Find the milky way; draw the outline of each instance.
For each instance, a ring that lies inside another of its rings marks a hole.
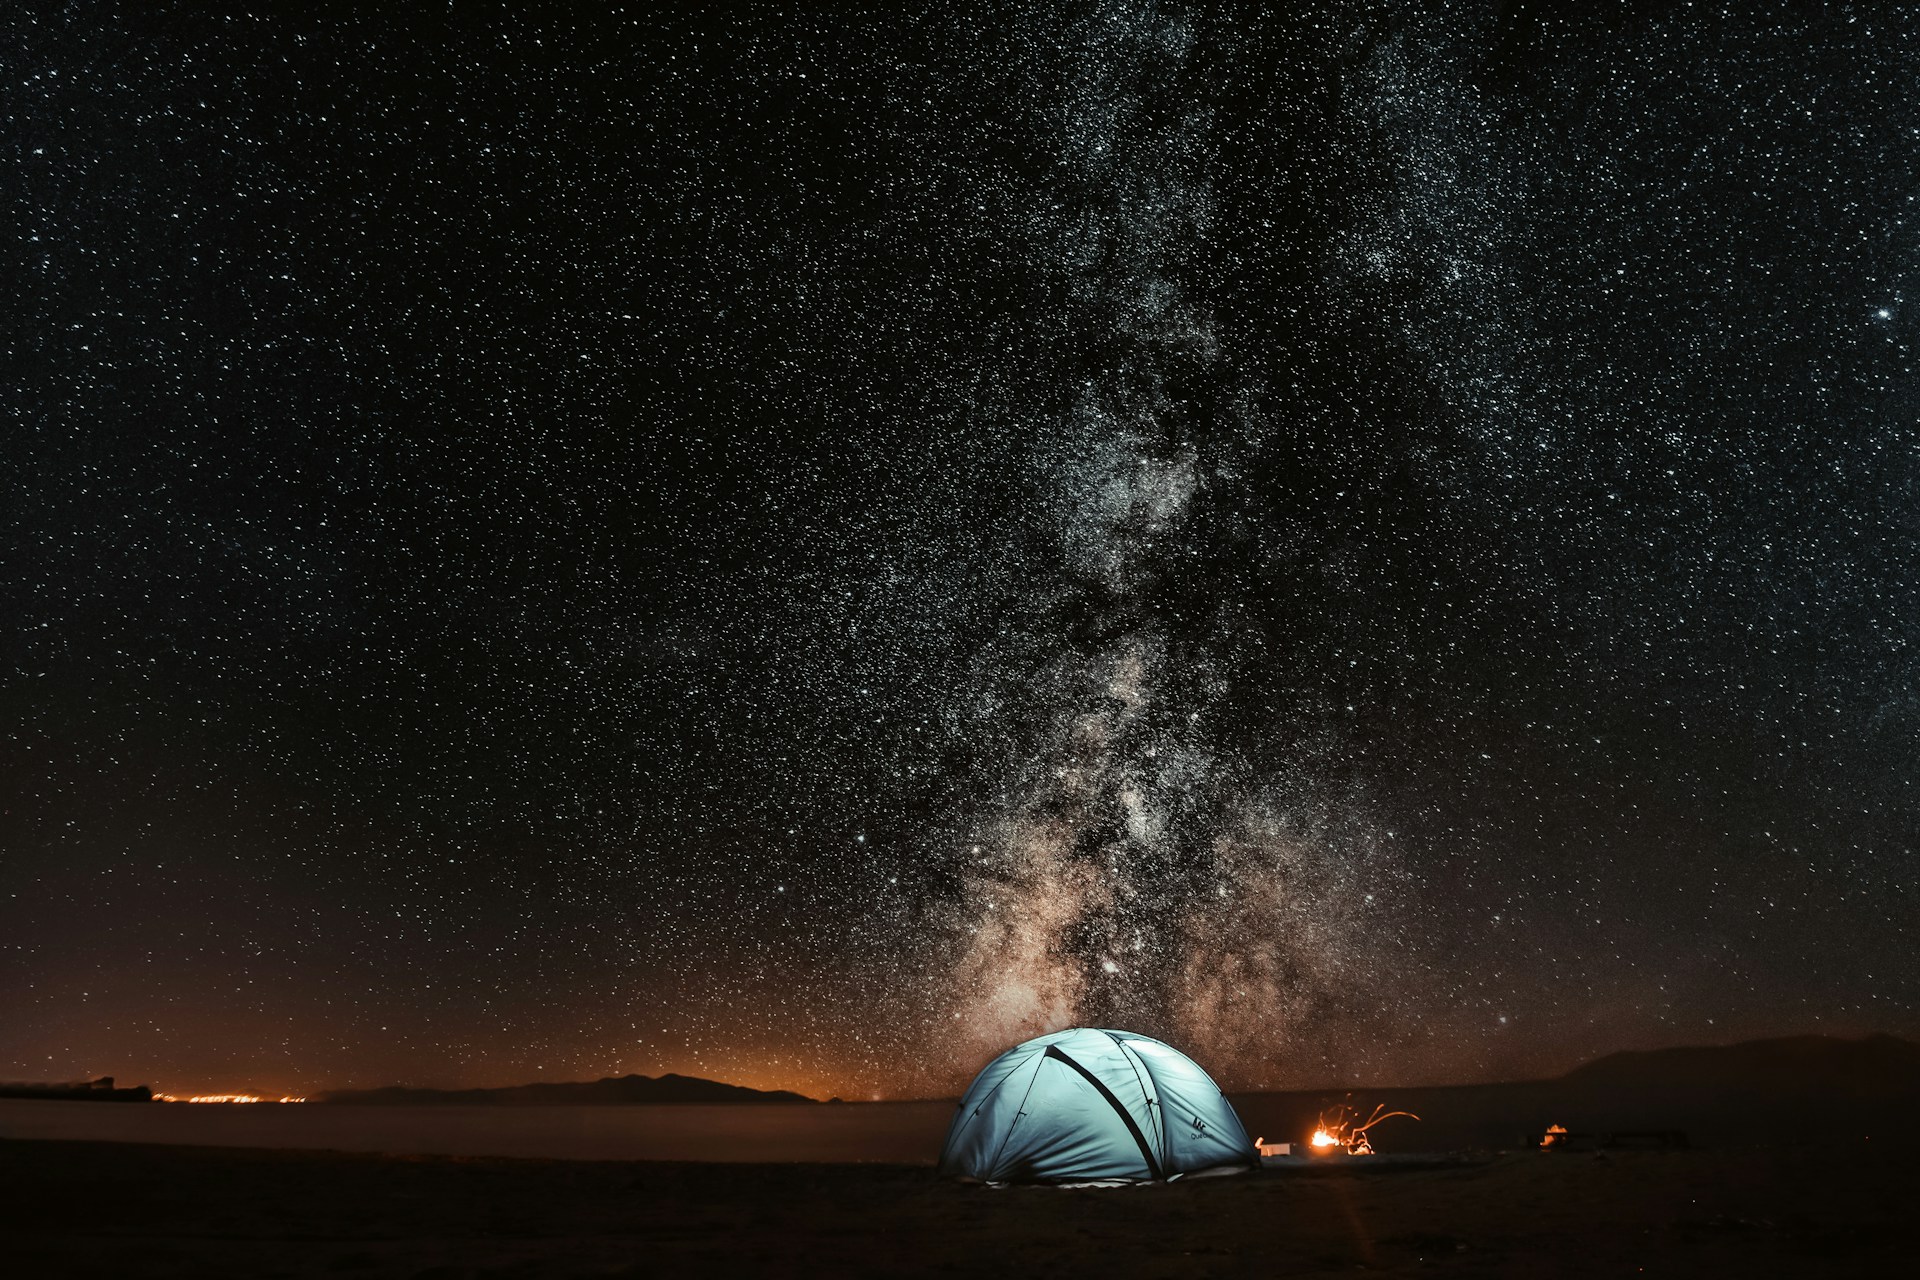
[[[934,973],[934,1001],[972,1057],[1039,1032],[1085,1023],[1153,1029],[1199,1047],[1223,1070],[1258,1076],[1272,1044],[1297,1040],[1329,993],[1349,990],[1370,944],[1365,907],[1399,887],[1346,833],[1330,832],[1318,798],[1262,774],[1277,763],[1224,759],[1207,722],[1228,714],[1225,676],[1206,638],[1173,640],[1162,620],[1165,582],[1177,584],[1201,548],[1186,529],[1193,504],[1232,501],[1234,450],[1259,437],[1247,387],[1224,368],[1213,308],[1191,264],[1215,246],[1213,113],[1183,95],[1197,37],[1194,15],[1124,4],[1102,8],[1028,42],[1049,51],[1029,73],[1060,95],[1040,117],[1053,125],[1051,166],[1032,191],[1030,266],[1056,289],[1071,320],[1047,339],[1082,353],[1054,408],[1026,420],[1045,509],[1054,516],[1059,579],[1037,622],[1065,641],[1029,679],[1024,695],[1047,712],[1029,754],[1015,758],[1003,807],[964,836],[961,958]]]
[[[469,13],[211,19],[108,4],[11,11],[0,83],[15,253],[0,529],[0,809],[0,1076],[140,1075],[182,1091],[510,1081],[664,1069],[849,1096],[951,1091],[1005,1041],[1070,1022],[1116,1022],[1184,1045],[1234,1085],[1524,1076],[1619,1048],[1812,1030],[1920,1032],[1913,940],[1920,463],[1912,357],[1920,24],[1896,12],[1547,12],[1476,4],[1260,6],[959,4],[856,21],[808,8],[570,19]]]

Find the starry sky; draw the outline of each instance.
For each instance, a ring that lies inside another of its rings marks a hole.
[[[1231,1088],[1467,1081],[1550,1074],[1610,1050],[1814,1031],[1919,1034],[1920,390],[1920,19],[1898,6],[1393,4],[1103,3],[641,6],[576,20],[475,4],[314,6],[291,16],[165,2],[10,5],[0,45],[7,267],[0,488],[0,1077],[137,1079],[178,1091],[505,1083],[667,1070],[848,1097],[951,1095],[999,1047],[1060,1025],[1125,1025],[1184,1046]]]

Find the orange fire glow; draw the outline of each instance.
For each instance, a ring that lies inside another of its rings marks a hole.
[[[283,1096],[277,1098],[258,1095],[226,1094],[210,1095],[199,1095],[183,1097],[161,1093],[153,1094],[154,1101],[197,1103],[251,1104],[256,1103],[301,1103],[306,1101],[305,1097]]]
[[[1317,1152],[1328,1152],[1336,1148],[1344,1149],[1350,1155],[1373,1155],[1373,1148],[1367,1135],[1369,1130],[1386,1119],[1402,1115],[1417,1121],[1420,1117],[1408,1111],[1387,1111],[1384,1104],[1378,1104],[1362,1123],[1357,1109],[1343,1105],[1322,1112],[1310,1141],[1310,1147]]]

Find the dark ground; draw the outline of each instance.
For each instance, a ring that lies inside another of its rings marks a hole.
[[[925,1166],[579,1162],[415,1157],[67,1142],[0,1141],[0,1236],[9,1276],[299,1276],[512,1277],[716,1274],[746,1276],[964,1274],[1161,1276],[1445,1273],[1456,1276],[1911,1276],[1917,1179],[1909,1155],[1856,1140],[1842,1147],[1556,1155],[1522,1152],[1410,1163],[1339,1163],[1178,1185],[1118,1190],[987,1189],[940,1182]]]

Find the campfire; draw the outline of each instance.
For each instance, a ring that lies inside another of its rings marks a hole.
[[[1359,1110],[1345,1104],[1322,1112],[1309,1142],[1309,1150],[1316,1155],[1329,1154],[1340,1149],[1350,1155],[1369,1155],[1375,1153],[1367,1131],[1387,1119],[1402,1116],[1418,1121],[1419,1116],[1407,1111],[1388,1111],[1384,1104],[1378,1104],[1362,1122]]]

